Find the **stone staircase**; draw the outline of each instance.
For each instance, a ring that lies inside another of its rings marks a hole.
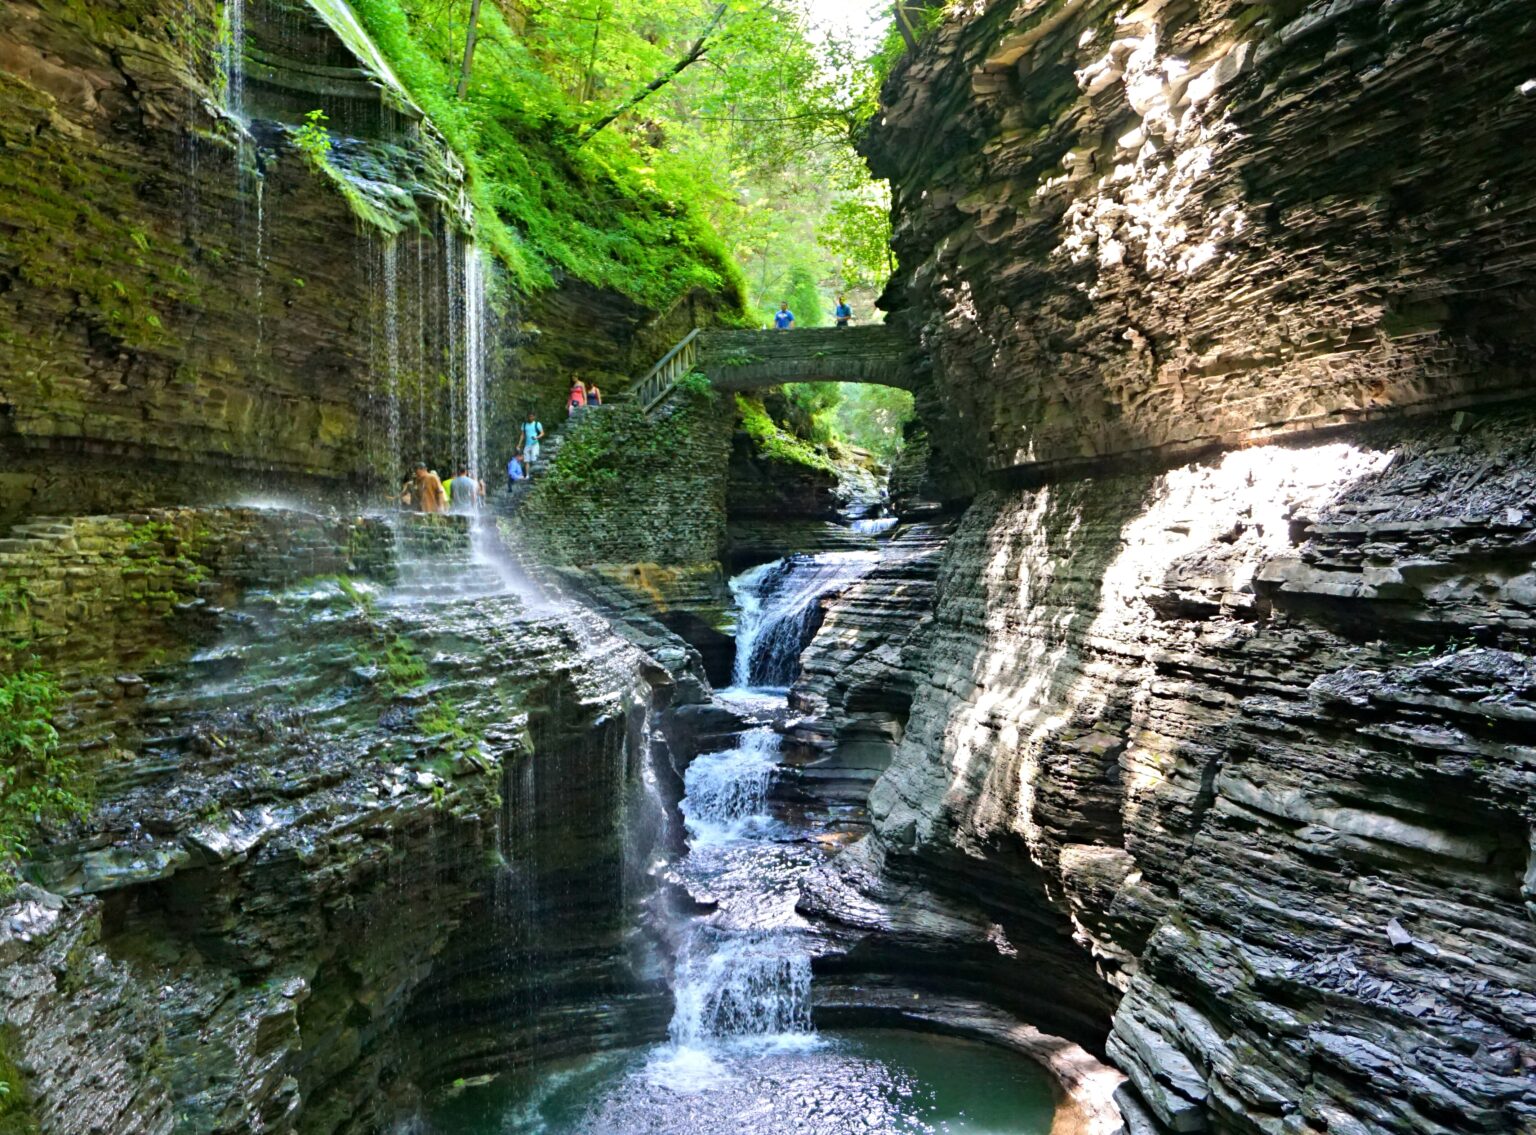
[[[501,458],[493,476],[487,478],[488,497],[491,509],[500,515],[509,517],[513,515],[536,483],[549,474],[562,447],[577,430],[612,409],[612,405],[592,406],[556,426],[547,422],[539,459],[530,471],[528,478],[511,487],[507,485],[505,469],[506,458]]]

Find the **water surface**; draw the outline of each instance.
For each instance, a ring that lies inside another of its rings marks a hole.
[[[697,1065],[669,1045],[604,1054],[531,1069],[464,1092],[432,1113],[429,1131],[439,1135],[853,1135],[1048,1135],[1054,1114],[1053,1092],[1045,1070],[1023,1057],[995,1046],[925,1034],[888,1030],[857,1030],[715,1048],[695,1053]]]

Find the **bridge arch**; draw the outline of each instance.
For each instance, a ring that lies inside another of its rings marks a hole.
[[[842,329],[828,328],[781,331],[704,330],[699,333],[695,368],[705,374],[715,388],[724,391],[750,391],[791,383],[822,382],[864,383],[914,390],[916,385],[905,340],[895,330],[880,324]]]

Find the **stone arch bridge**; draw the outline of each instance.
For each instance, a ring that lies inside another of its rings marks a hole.
[[[692,370],[705,374],[716,389],[724,391],[749,391],[798,382],[842,382],[884,385],[913,391],[917,385],[907,342],[893,329],[879,324],[842,329],[828,328],[783,331],[698,329],[676,346],[633,389],[633,398],[648,410],[664,399],[678,378]]]

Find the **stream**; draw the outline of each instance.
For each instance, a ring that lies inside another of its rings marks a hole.
[[[820,603],[871,570],[879,556],[867,552],[792,557],[751,569],[731,582],[738,604],[737,685],[715,696],[746,723],[731,747],[698,755],[687,768],[680,808],[687,835],[687,853],[665,869],[666,880],[689,896],[693,910],[667,929],[674,944],[673,1015],[665,1042],[534,1066],[459,1093],[434,1110],[429,1129],[448,1135],[787,1135],[859,1132],[965,1135],[1046,1135],[1054,1114],[1053,1091],[1044,1070],[1013,1052],[969,1041],[886,1029],[818,1031],[812,1013],[812,960],[822,944],[816,928],[795,911],[801,879],[824,858],[817,826],[783,816],[772,798],[781,758],[779,729],[801,651],[819,624]]]

